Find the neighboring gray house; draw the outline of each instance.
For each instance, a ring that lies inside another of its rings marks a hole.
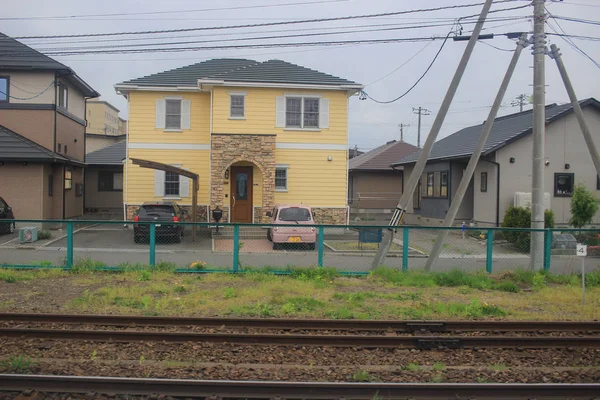
[[[119,219],[123,219],[123,163],[126,156],[126,142],[122,141],[96,151],[86,154],[86,162],[88,166],[85,172],[85,196],[84,201],[86,213],[95,213],[113,217]]]
[[[508,207],[515,204],[515,193],[527,193],[520,198],[520,204],[527,204],[528,193],[531,193],[532,155],[532,110],[497,118],[458,214],[455,223],[472,222],[485,226],[496,226],[501,222]],[[570,218],[571,191],[576,183],[582,183],[596,193],[600,188],[598,178],[582,134],[570,104],[560,105],[553,104],[546,106],[546,147],[545,189],[550,207],[554,212],[556,225],[567,225]],[[436,225],[443,221],[483,127],[483,124],[465,128],[435,143],[408,211],[405,222],[409,224]],[[600,148],[600,103],[593,97],[580,102],[596,143]],[[409,176],[421,152],[417,152],[398,161],[394,165],[404,167],[405,175]],[[596,216],[593,223],[600,223],[600,216]]]

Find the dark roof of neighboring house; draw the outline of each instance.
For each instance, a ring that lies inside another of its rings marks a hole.
[[[210,60],[174,69],[127,81],[117,85],[164,86],[197,86],[198,79],[221,80],[228,82],[271,83],[338,85],[359,85],[354,82],[280,60],[272,60],[261,62],[245,59],[213,59]]]
[[[40,162],[59,162],[66,163],[74,161],[66,157],[54,152],[44,147],[1,125],[0,126],[0,161],[17,161]]]
[[[533,114],[532,110],[526,111],[496,118],[482,153],[483,156],[490,154],[520,138],[532,132]],[[443,160],[470,157],[482,132],[484,123],[466,128],[436,142],[433,147],[428,160]],[[572,112],[573,108],[571,103],[561,105],[552,104],[546,106],[546,125]],[[399,165],[415,163],[420,155],[420,151],[403,158],[397,159],[394,165]],[[593,97],[580,101],[581,107],[592,106],[600,110],[600,103]]]
[[[402,141],[396,141],[394,140],[387,143],[361,155],[349,160],[349,170],[391,170],[391,164],[404,157],[417,151],[417,147]]]
[[[351,159],[360,155],[364,154],[366,152],[360,151],[358,150],[353,148],[349,148],[349,159]]]
[[[91,152],[86,155],[86,163],[89,165],[123,165],[123,161],[126,157],[126,141],[121,141],[101,149]]]
[[[61,72],[64,77],[79,89],[87,97],[97,97],[101,95],[79,77],[75,73],[71,68],[4,34],[0,32],[0,70],[12,70],[43,71],[56,71]]]

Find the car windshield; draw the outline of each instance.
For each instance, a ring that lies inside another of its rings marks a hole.
[[[154,215],[163,215],[165,214],[170,215],[174,215],[172,206],[164,205],[149,205],[147,206],[142,206],[139,211],[139,215],[143,217],[143,216]]]
[[[279,221],[311,221],[311,215],[309,210],[304,208],[284,208],[279,211]]]

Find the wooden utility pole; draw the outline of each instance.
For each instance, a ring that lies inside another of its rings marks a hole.
[[[422,115],[430,115],[431,111],[420,106],[417,108],[413,108],[413,112],[418,115],[418,130],[417,147],[420,148],[421,136],[421,119]]]
[[[530,96],[526,94],[521,94],[517,96],[516,96],[514,100],[513,100],[510,105],[514,107],[519,106],[520,112],[522,112],[525,104],[530,102],[529,101]]]
[[[409,124],[405,124],[401,123],[400,125],[399,123],[400,131],[400,141],[403,142],[404,142],[403,135],[403,129],[404,127],[408,127],[410,126]]]

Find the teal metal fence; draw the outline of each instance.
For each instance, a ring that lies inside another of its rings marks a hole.
[[[277,225],[188,223],[182,222],[166,223],[118,221],[48,220],[15,220],[13,232],[0,222],[0,268],[91,268],[103,270],[121,270],[129,268],[174,268],[180,272],[198,273],[215,272],[241,272],[265,267],[276,273],[287,273],[294,268],[317,267],[332,267],[342,273],[359,275],[368,273],[385,226],[339,225]],[[531,229],[459,227],[448,228],[413,226],[401,226],[396,229],[392,246],[384,265],[404,271],[423,269],[438,234],[444,229],[449,231],[434,270],[441,271],[458,268],[473,271],[484,270],[489,273],[528,268],[530,259],[528,244]],[[546,229],[545,233],[545,271],[572,273],[578,270],[580,263],[575,251],[577,243],[588,244],[589,269],[597,268],[600,255],[600,229]]]

